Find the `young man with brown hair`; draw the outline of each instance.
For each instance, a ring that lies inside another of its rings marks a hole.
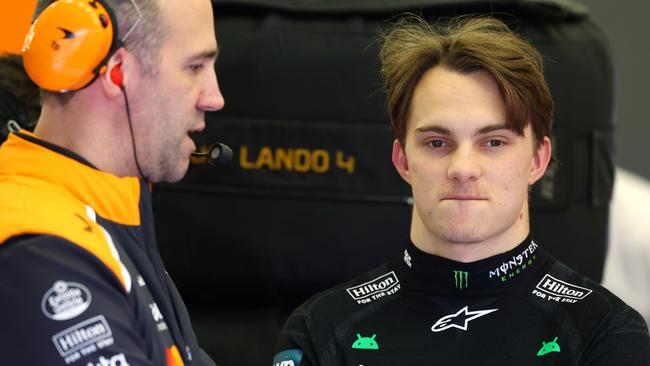
[[[391,122],[396,134],[391,160],[402,178],[411,185],[414,205],[410,240],[401,256],[348,283],[313,297],[292,314],[283,330],[274,365],[473,365],[650,365],[650,342],[646,326],[639,314],[602,287],[560,263],[541,248],[530,235],[528,189],[543,176],[551,159],[550,133],[553,115],[553,102],[543,75],[541,55],[528,43],[510,31],[506,25],[493,18],[457,18],[443,28],[434,28],[417,17],[403,19],[386,35],[381,57]]]

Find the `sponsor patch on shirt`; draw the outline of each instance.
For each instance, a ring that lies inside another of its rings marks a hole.
[[[385,296],[391,295],[400,290],[400,284],[399,280],[393,271],[389,272],[372,280],[356,286],[348,288],[346,290],[352,298],[357,301],[358,304],[366,304]]]
[[[532,265],[536,259],[535,251],[538,249],[538,245],[533,241],[531,241],[530,245],[524,249],[521,253],[515,255],[509,260],[504,262],[493,270],[489,270],[489,278],[499,278],[503,283],[519,275],[524,270]]]
[[[538,283],[532,293],[540,298],[545,299],[548,301],[552,301],[568,303],[575,303],[587,297],[592,291],[592,290],[560,280],[546,273],[545,275],[539,283]]]
[[[90,305],[92,299],[91,294],[87,287],[78,283],[72,282],[68,282],[60,280],[55,282],[52,287],[45,294],[42,300],[41,307],[44,315],[53,320],[62,321],[71,319],[83,313]]]
[[[303,355],[303,351],[299,349],[291,349],[285,350],[280,352],[275,355],[272,362],[272,366],[300,366]]]
[[[110,346],[114,343],[111,330],[104,316],[99,315],[79,323],[52,336],[52,340],[57,350],[67,364],[77,361],[82,357],[89,355],[105,347]]]
[[[168,330],[168,327],[165,321],[162,313],[159,309],[158,305],[154,302],[149,304],[149,308],[151,312],[153,320],[156,324],[158,332],[163,332]]]
[[[456,313],[444,316],[436,321],[436,323],[430,328],[434,332],[441,332],[453,328],[459,329],[464,331],[468,331],[469,322],[476,319],[497,311],[499,309],[474,310],[470,311],[468,305],[456,312]]]
[[[120,353],[108,358],[100,356],[97,363],[88,363],[87,366],[131,366],[128,362],[124,353]]]
[[[412,259],[406,248],[404,251],[404,261],[406,265],[410,268],[412,267]]]

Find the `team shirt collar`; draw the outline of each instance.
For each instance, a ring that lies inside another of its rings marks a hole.
[[[99,216],[114,222],[125,225],[136,226],[140,225],[140,199],[147,196],[142,193],[148,191],[146,184],[136,177],[119,177],[99,170],[80,156],[68,150],[39,139],[35,134],[22,130],[18,134],[11,133],[0,150],[0,176],[22,176],[39,186],[46,186],[50,189],[61,189],[85,204],[93,208]]]
[[[479,261],[468,263],[460,262],[423,252],[410,242],[403,253],[403,262],[407,269],[412,275],[412,287],[428,291],[459,294],[501,292],[505,291],[512,286],[516,286],[526,282],[529,273],[536,272],[532,269],[540,267],[542,262],[546,261],[546,257],[532,238],[529,236],[512,250]]]

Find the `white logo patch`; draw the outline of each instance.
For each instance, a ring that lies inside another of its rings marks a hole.
[[[88,355],[105,346],[113,343],[111,330],[103,315],[98,315],[75,325],[65,330],[54,335],[52,340],[60,355],[68,361],[67,357],[79,351],[81,354],[69,359],[77,359],[82,355]],[[101,341],[108,340],[105,342]]]
[[[156,322],[157,328],[159,332],[162,332],[168,330],[168,327],[165,321],[162,313],[159,309],[157,304],[155,302],[150,304],[149,303],[150,312],[151,310],[153,320]]]
[[[430,329],[434,332],[441,332],[448,329],[452,328],[456,328],[467,332],[468,327],[468,323],[473,320],[491,313],[496,311],[499,309],[494,309],[471,311],[468,310],[468,306],[466,306],[454,314],[445,316],[439,319]]]
[[[53,320],[62,321],[71,319],[83,313],[90,305],[92,299],[90,291],[84,286],[78,283],[62,281],[57,281],[45,294],[42,300],[41,307],[44,315]]]
[[[103,356],[98,359],[99,363],[96,364],[92,363],[87,363],[87,365],[85,366],[130,366],[130,365],[127,361],[125,355],[122,353],[115,355],[108,359],[104,357]]]
[[[400,289],[400,284],[398,279],[393,270],[390,272],[365,283],[346,289],[350,296],[360,304],[369,303],[382,297],[394,294]]]
[[[533,294],[534,294],[541,298],[551,301],[570,303],[574,303],[587,297],[592,291],[592,290],[579,286],[562,281],[548,274],[546,274],[536,286],[537,290],[533,290]]]
[[[411,264],[412,259],[407,250],[405,248],[404,253],[404,261],[406,265],[410,268],[412,267],[412,262]]]

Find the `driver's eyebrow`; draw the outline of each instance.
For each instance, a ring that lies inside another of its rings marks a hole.
[[[506,130],[510,131],[511,130],[504,125],[502,124],[494,124],[496,125],[491,125],[483,127],[477,130],[474,134],[475,136],[480,135],[486,134],[492,132],[502,130]]]
[[[446,136],[452,135],[452,130],[448,128],[437,125],[429,125],[416,128],[415,132],[420,133],[431,132]],[[511,131],[503,124],[492,124],[480,128],[475,131],[473,135],[476,136],[487,134],[491,132],[502,130],[506,130]]]
[[[451,131],[450,129],[435,125],[430,125],[432,126],[425,126],[417,128],[415,131],[420,133],[425,132],[434,132],[443,135],[451,135]]]

